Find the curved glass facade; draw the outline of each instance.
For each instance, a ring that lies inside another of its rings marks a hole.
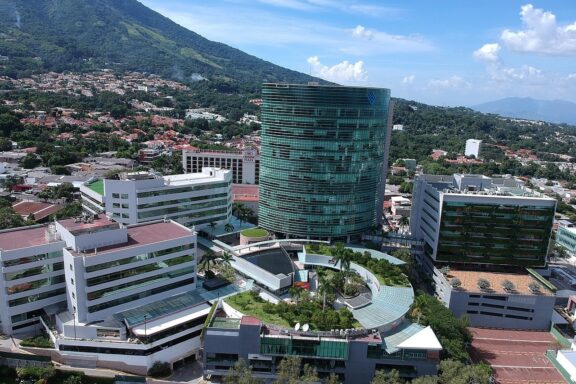
[[[382,188],[386,145],[389,138],[387,132],[390,93],[387,89],[310,85],[264,84],[262,91],[262,135],[260,181],[259,225],[271,231],[298,237],[325,238],[344,237],[359,234],[369,229],[376,221],[378,190]]]

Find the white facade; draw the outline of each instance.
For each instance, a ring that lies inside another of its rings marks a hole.
[[[227,223],[231,217],[232,199],[231,189],[232,181],[232,171],[215,168],[204,168],[201,172],[197,173],[166,176],[159,176],[148,173],[130,173],[122,174],[120,180],[104,179],[103,196],[99,194],[86,185],[81,187],[83,206],[85,210],[91,213],[99,213],[103,211],[114,220],[127,225],[162,219],[171,219],[189,227],[206,228],[213,222],[218,225]]]
[[[233,183],[238,184],[259,184],[260,155],[258,149],[254,147],[246,147],[241,151],[216,151],[196,149],[190,150],[183,150],[182,156],[183,168],[186,173],[193,173],[200,172],[206,167],[216,167],[231,170]]]
[[[481,142],[482,144],[482,140],[470,139],[469,138],[466,142],[465,152],[465,156],[475,156],[475,159],[479,157]]]
[[[0,313],[1,331],[6,334],[18,333],[28,331],[33,327],[39,327],[38,318],[45,308],[49,310],[65,307],[66,300],[63,264],[63,249],[65,245],[56,232],[53,225],[45,226],[36,226],[0,231],[0,256],[2,271],[0,278]]]
[[[0,281],[0,318],[3,333],[10,334],[27,331],[44,326],[53,341],[62,361],[70,365],[89,364],[143,374],[157,361],[172,363],[199,352],[201,330],[211,306],[196,293],[196,234],[190,229],[173,221],[159,220],[126,227],[101,215],[91,218],[62,220],[48,226],[35,226],[0,232],[0,257],[3,272]]]

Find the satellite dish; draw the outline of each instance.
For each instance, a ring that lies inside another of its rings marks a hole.
[[[307,332],[309,329],[309,324],[305,324],[302,326],[302,330],[305,332]]]
[[[300,329],[300,323],[298,322],[295,326],[294,328],[296,332],[297,331]]]

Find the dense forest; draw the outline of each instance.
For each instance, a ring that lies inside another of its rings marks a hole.
[[[12,77],[28,76],[32,73],[93,70],[103,68],[154,73],[164,77],[186,82],[194,82],[202,79],[219,80],[235,84],[253,85],[269,81],[305,82],[316,79],[304,74],[283,68],[221,43],[210,41],[146,7],[136,0],[15,0],[0,3],[0,73]]]

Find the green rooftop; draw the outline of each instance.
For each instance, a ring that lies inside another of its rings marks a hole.
[[[99,194],[102,195],[104,194],[104,183],[102,179],[95,181],[87,185],[90,189]]]
[[[229,329],[239,329],[240,325],[240,319],[233,319],[229,318],[215,317],[212,322],[211,326],[212,328]]]
[[[241,231],[241,235],[248,237],[261,237],[268,236],[268,231],[264,229],[258,228],[249,228]]]

